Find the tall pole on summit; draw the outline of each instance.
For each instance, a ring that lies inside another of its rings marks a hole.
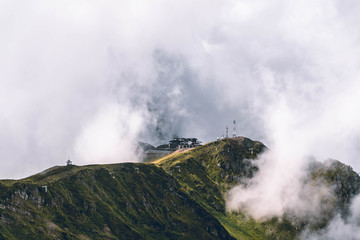
[[[234,119],[233,124],[233,138],[237,137],[236,136],[236,122]]]

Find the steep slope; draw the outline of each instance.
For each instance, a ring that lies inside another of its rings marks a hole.
[[[339,210],[342,216],[346,217],[350,206],[352,197],[360,193],[360,177],[351,167],[344,164],[336,160],[329,159],[322,164],[317,164],[311,172],[311,179],[314,180],[319,180],[319,179],[333,189],[336,198],[335,202],[336,210]]]
[[[176,180],[154,165],[125,163],[114,165],[79,167],[74,166],[66,167],[57,167],[43,174],[36,175],[30,178],[19,181],[0,181],[0,239],[151,239],[232,239],[219,222],[197,203],[181,192],[180,187]],[[47,191],[42,187],[47,185]]]
[[[257,222],[240,213],[227,213],[225,207],[225,200],[227,191],[236,184],[241,184],[245,179],[250,178],[255,174],[258,169],[253,163],[258,155],[266,150],[266,146],[260,142],[251,140],[243,137],[237,137],[213,142],[188,152],[177,154],[175,153],[153,162],[172,174],[179,182],[190,196],[217,218],[232,235],[238,239],[290,239],[295,237],[295,228],[289,225],[288,221],[277,222],[276,220],[265,223]],[[279,235],[284,235],[284,238],[279,238]]]

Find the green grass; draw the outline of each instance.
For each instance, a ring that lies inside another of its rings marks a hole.
[[[180,154],[171,154],[153,163],[163,168],[168,172],[171,171],[174,178],[176,178],[181,185],[191,197],[221,222],[230,234],[237,239],[272,239],[272,236],[268,234],[266,229],[263,224],[238,213],[228,213],[225,208],[225,193],[232,187],[237,184],[239,179],[248,177],[258,170],[247,163],[247,159],[255,159],[257,155],[265,149],[265,146],[258,142],[254,142],[240,138],[241,139],[230,139],[213,142],[190,151]],[[251,154],[250,148],[253,148],[253,154]],[[243,168],[247,168],[245,172]]]
[[[0,180],[0,203],[7,207],[1,212],[0,217],[6,219],[6,223],[1,223],[0,233],[6,239],[47,239],[56,237],[62,239],[78,239],[86,237],[90,239],[190,239],[194,237],[201,239],[218,239],[217,235],[224,235],[227,240],[230,236],[217,220],[198,204],[186,195],[178,193],[180,187],[176,180],[157,167],[152,164],[142,164],[126,163],[111,165],[96,165],[83,167],[71,166],[51,169],[43,174],[34,176],[5,185]],[[49,192],[44,191],[40,186],[46,182]],[[135,168],[139,168],[138,174]],[[213,230],[210,234],[208,229]]]
[[[80,166],[57,166],[40,173],[21,180],[0,180],[0,239],[233,239],[295,239],[300,230],[285,218],[263,221],[256,221],[240,212],[228,212],[225,207],[226,197],[228,190],[254,175],[259,170],[251,163],[267,148],[261,143],[245,138],[220,140],[185,152],[176,152],[152,162]],[[360,191],[360,178],[349,166],[336,162],[323,164],[315,163],[308,181],[318,181],[337,186],[337,206],[341,206],[344,215],[352,197]],[[44,191],[43,185],[48,185],[48,192]]]

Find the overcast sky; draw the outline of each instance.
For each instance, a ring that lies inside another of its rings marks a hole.
[[[213,141],[236,119],[238,134],[262,141],[270,147],[279,146],[296,151],[301,155],[311,155],[320,160],[336,158],[360,170],[358,162],[360,129],[360,61],[359,16],[360,2],[355,0],[273,0],[170,1],[166,0],[68,1],[2,0],[0,4],[0,151],[1,160],[0,178],[18,178],[30,175],[52,166],[65,164],[68,155],[77,164],[137,161],[133,151],[138,140],[155,144],[166,143],[172,136],[196,137],[204,142]]]

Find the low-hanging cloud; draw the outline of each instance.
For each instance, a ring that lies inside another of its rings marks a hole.
[[[324,206],[324,201],[332,199],[332,189],[320,184],[315,186],[304,184],[303,180],[307,173],[306,169],[309,159],[313,158],[322,161],[330,157],[339,159],[358,168],[356,161],[358,156],[359,114],[355,109],[360,101],[358,92],[360,88],[358,82],[359,73],[357,69],[358,47],[357,39],[358,33],[353,24],[356,17],[347,15],[351,11],[348,6],[359,7],[355,2],[347,1],[344,8],[336,1],[319,1],[315,3],[307,1],[285,3],[278,6],[261,4],[262,13],[269,14],[275,18],[269,24],[275,23],[275,35],[269,34],[268,47],[260,40],[256,47],[264,52],[256,65],[254,73],[261,87],[260,93],[263,97],[254,98],[258,104],[254,106],[261,116],[267,143],[270,147],[269,151],[259,158],[259,173],[249,181],[247,187],[239,186],[230,191],[227,205],[229,210],[243,210],[257,219],[265,219],[282,216],[286,213],[313,221],[323,217],[332,206]],[[357,231],[348,234],[353,239]],[[270,14],[275,8],[278,15]],[[277,44],[272,44],[272,40],[278,40]],[[350,226],[357,228],[356,224]]]
[[[338,215],[330,222],[326,228],[319,231],[315,233],[309,230],[304,231],[300,237],[300,239],[307,240],[332,240],[341,239],[345,240],[360,239],[360,223],[359,225],[360,211],[359,207],[360,201],[360,196],[358,196],[353,199],[350,209],[351,214],[345,219]]]
[[[285,194],[291,195],[291,190],[299,190],[303,167],[310,154],[320,161],[332,157],[352,165],[358,170],[356,159],[358,155],[360,114],[356,109],[360,101],[359,70],[358,64],[360,59],[358,20],[359,3],[353,0],[288,1],[280,0],[270,2],[261,0],[217,1],[118,1],[92,2],[79,1],[47,2],[46,1],[5,1],[1,3],[0,74],[0,151],[3,159],[0,171],[0,178],[14,178],[23,177],[56,164],[64,164],[68,153],[75,164],[135,161],[136,140],[158,144],[175,135],[194,136],[205,142],[215,139],[234,118],[238,123],[238,134],[261,140],[271,149],[260,169],[259,177],[254,179],[253,197],[263,204],[266,195],[276,204],[272,211],[253,207],[262,211],[255,216],[279,215],[297,201],[290,198],[287,203],[275,202]],[[244,203],[243,198],[234,197],[234,203]],[[330,194],[324,188],[324,196]],[[268,181],[269,187],[263,181]]]

